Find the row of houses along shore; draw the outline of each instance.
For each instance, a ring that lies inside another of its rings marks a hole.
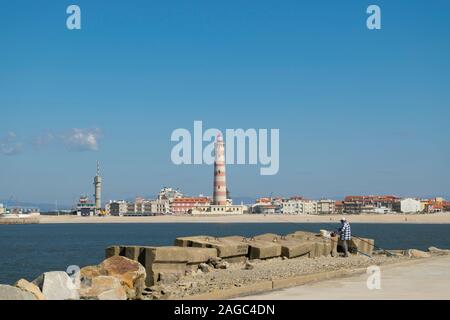
[[[207,208],[214,206],[212,198],[205,196],[186,196],[179,191],[171,188],[163,188],[156,199],[145,199],[138,196],[134,201],[114,200],[106,204],[104,214],[116,216],[145,215],[164,215],[168,214],[179,215],[234,214],[275,214],[298,215],[337,214],[377,214],[400,213],[434,213],[450,211],[450,202],[442,198],[425,199],[413,198],[405,198],[389,195],[347,196],[342,200],[332,200],[328,199],[312,200],[297,196],[288,198],[276,197],[259,198],[252,204],[233,205],[232,200],[227,198],[227,204],[222,207],[229,209],[222,211],[216,211]]]
[[[320,200],[309,200],[302,197],[292,197],[288,198],[276,197],[262,198],[258,199],[252,204],[233,204],[227,185],[226,170],[225,143],[220,133],[216,138],[214,147],[215,155],[213,177],[213,194],[212,198],[204,196],[192,197],[185,196],[178,190],[168,187],[162,188],[155,200],[138,197],[134,201],[116,200],[110,201],[103,209],[101,200],[102,180],[99,166],[97,162],[97,173],[94,179],[94,202],[90,202],[87,197],[81,197],[76,210],[77,214],[82,216],[99,215],[112,215],[116,216],[131,215],[162,215],[166,214],[181,215],[189,214],[194,215],[236,215],[248,213],[257,214],[284,214],[288,215],[315,214],[355,214],[376,213],[380,214],[395,213],[432,213],[450,211],[450,203],[441,198],[428,199],[404,198],[393,196],[348,196],[342,201],[324,199]]]

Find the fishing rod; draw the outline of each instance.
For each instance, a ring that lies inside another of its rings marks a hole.
[[[358,250],[357,251],[358,253],[368,257],[372,259],[373,257],[369,255]]]
[[[392,256],[396,256],[396,254],[394,254],[382,248],[378,247],[375,245],[367,241],[366,240],[356,236],[352,235],[352,237],[359,239],[359,240],[364,242],[374,247],[375,249],[380,250],[386,253],[388,257]]]

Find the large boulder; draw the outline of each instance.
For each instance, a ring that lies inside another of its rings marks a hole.
[[[93,278],[89,281],[89,285],[83,282],[79,291],[80,298],[84,300],[127,300],[127,293],[121,283],[119,279],[111,276],[98,276]]]
[[[13,286],[7,285],[0,285],[0,300],[37,300],[37,299],[33,294],[29,292]]]
[[[94,266],[89,266],[83,267],[80,271],[81,282],[83,283],[84,282],[89,281],[94,278],[106,274],[102,274],[102,272],[98,265]]]
[[[126,292],[128,299],[138,299],[140,298],[145,287],[146,272],[144,267],[138,262],[122,256],[112,256],[97,266],[89,266],[81,269],[81,280],[82,286],[87,286],[91,285],[96,277],[103,276],[110,276],[118,279]]]
[[[15,287],[16,287],[22,290],[30,293],[34,295],[37,300],[46,300],[45,296],[44,295],[39,288],[39,287],[32,283],[24,279],[21,279],[15,283]]]
[[[78,291],[73,281],[66,272],[61,271],[45,272],[32,282],[40,289],[44,296],[48,300],[74,300],[79,299]]]

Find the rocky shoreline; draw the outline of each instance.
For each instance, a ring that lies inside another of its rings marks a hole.
[[[114,246],[106,249],[106,259],[98,265],[72,270],[71,275],[62,271],[47,272],[30,282],[22,278],[14,285],[0,285],[0,300],[134,300],[207,299],[236,297],[250,291],[245,288],[249,288],[255,292],[271,291],[278,284],[285,287],[299,285],[299,278],[311,281],[323,279],[314,275],[338,276],[354,270],[360,270],[374,265],[383,266],[411,261],[425,260],[433,257],[450,254],[450,250],[442,250],[431,246],[427,252],[412,249],[391,251],[373,251],[373,241],[370,247],[363,242],[352,242],[352,246],[359,246],[349,258],[341,257],[339,242],[319,234],[300,232],[282,236],[271,234],[260,235],[250,239],[235,237],[216,238],[205,236],[177,238],[173,247],[128,247]]]

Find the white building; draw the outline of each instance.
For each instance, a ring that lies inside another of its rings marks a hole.
[[[403,213],[414,213],[421,212],[422,210],[422,208],[421,201],[411,198],[406,198],[399,201],[399,203],[398,211],[399,211]]]
[[[93,216],[96,214],[96,210],[95,203],[91,202],[88,197],[85,196],[81,196],[77,205],[76,210],[77,216],[82,216],[84,217],[89,216]]]
[[[301,200],[291,199],[286,199],[281,202],[281,206],[280,211],[283,214],[294,215],[298,214],[302,214],[303,206],[301,203]]]
[[[244,212],[247,208],[243,205],[216,205],[210,204],[212,205],[200,205],[196,206],[191,210],[191,214],[194,215],[237,215],[244,214]]]
[[[119,201],[111,201],[109,205],[110,214],[114,216],[121,216],[125,215],[128,211],[128,204],[126,201],[122,200],[117,200]]]
[[[336,210],[335,209],[336,201],[332,200],[324,199],[317,201],[317,213],[320,214],[334,214]]]
[[[303,206],[302,213],[305,214],[317,214],[318,212],[318,205],[317,201],[311,200],[303,200],[302,202]]]
[[[375,207],[371,210],[373,210],[373,213],[378,214],[387,214],[392,212],[392,210],[391,209],[387,207],[382,206],[380,207]],[[361,212],[364,213],[364,212],[365,211]],[[367,213],[372,213],[370,212],[369,212]]]
[[[255,203],[257,204],[253,204],[251,208],[251,212],[254,214],[281,214],[281,207],[280,205],[276,205],[264,203]]]
[[[171,209],[170,200],[160,199],[156,199],[158,200],[153,200],[149,201],[151,205],[151,213],[156,214],[169,214],[171,213]]]
[[[293,215],[300,214],[317,214],[319,206],[317,201],[303,199],[301,198],[291,198],[289,199],[284,199],[279,203],[280,209],[280,213],[285,214]],[[322,205],[325,210],[325,201]],[[327,206],[326,210],[328,210]],[[334,206],[333,209],[334,211]]]
[[[129,202],[122,200],[117,200],[111,201],[106,207],[110,214],[115,216],[132,215],[152,215],[171,214],[171,206],[169,200],[158,199],[154,200],[149,200],[138,197],[134,202]]]
[[[161,189],[158,195],[158,200],[167,200],[171,201],[174,199],[183,197],[183,195],[179,190],[168,187],[165,187]]]
[[[6,211],[6,210],[3,204],[1,202],[0,205],[0,214],[4,214]]]

